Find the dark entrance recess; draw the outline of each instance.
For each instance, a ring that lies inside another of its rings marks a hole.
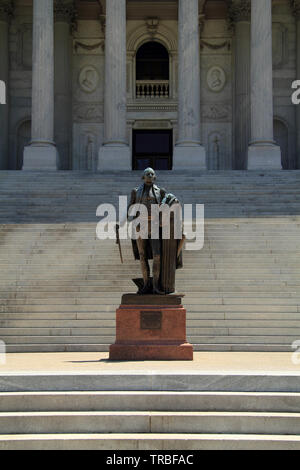
[[[171,170],[172,168],[173,145],[172,130],[133,130],[133,170],[143,170],[151,166],[154,170]]]

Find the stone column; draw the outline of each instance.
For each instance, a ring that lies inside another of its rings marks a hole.
[[[229,13],[231,21],[234,27],[235,35],[235,116],[234,120],[235,152],[233,161],[234,169],[239,170],[243,170],[247,169],[248,147],[251,136],[251,128],[250,124],[251,120],[250,82],[250,41],[251,35],[250,28],[251,6],[251,0],[234,0],[231,4]]]
[[[132,166],[131,163],[131,155],[127,140],[126,131],[127,104],[126,95],[126,0],[110,0],[106,5],[105,51],[105,86],[104,109],[104,143],[99,152],[99,157],[98,168],[100,171],[111,170],[130,170]]]
[[[282,169],[280,148],[274,143],[273,126],[273,81],[272,58],[272,0],[251,0],[251,108],[251,140],[248,151],[248,169],[252,170],[265,169]]]
[[[75,13],[74,2],[72,1],[56,0],[54,8],[55,17],[54,30],[54,42],[55,74],[54,83],[55,109],[54,130],[55,140],[59,155],[59,160],[58,169],[63,170],[72,170],[72,91],[71,87],[72,81],[72,38],[71,31]]]
[[[297,73],[296,77],[298,81],[300,78],[300,0],[290,0],[292,8],[296,21],[296,45],[297,65],[296,63]],[[296,164],[296,168],[300,170],[300,105],[297,105],[296,108]]]
[[[0,0],[0,72],[0,80],[4,82],[6,91],[6,104],[0,104],[0,170],[4,170],[8,169],[8,133],[9,111],[8,81],[9,75],[9,48],[8,43],[9,20],[13,12],[12,1]]]
[[[205,150],[201,143],[200,86],[200,52],[199,29],[199,9],[198,0],[179,0],[179,19],[178,23],[179,55],[178,86],[178,140],[175,146],[174,153],[174,169],[206,169],[206,164]]]
[[[33,0],[33,57],[32,80],[32,138],[29,146],[25,147],[24,152],[24,159],[23,170],[56,170],[57,166],[58,155],[54,140],[54,33],[53,0]]]

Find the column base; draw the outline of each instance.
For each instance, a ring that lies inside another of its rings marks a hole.
[[[24,148],[23,161],[23,165],[22,170],[25,171],[29,170],[42,171],[56,171],[58,162],[58,153],[57,148],[53,145],[37,146],[39,145],[29,145]]]
[[[98,161],[98,170],[103,172],[104,171],[131,171],[132,168],[131,153],[129,146],[125,145],[104,145],[100,147]]]
[[[206,170],[206,152],[204,147],[200,145],[176,145],[174,149],[173,160],[173,170]]]
[[[281,154],[281,150],[279,146],[275,145],[254,145],[256,144],[248,146],[248,170],[278,170],[282,169]]]

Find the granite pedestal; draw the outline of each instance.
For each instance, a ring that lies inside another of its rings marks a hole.
[[[109,360],[193,360],[193,348],[191,344],[187,343],[186,336],[186,311],[182,304],[182,296],[178,295],[168,295],[164,296],[150,295],[142,296],[134,294],[127,294],[123,296],[121,305],[116,312],[116,343],[110,346]]]

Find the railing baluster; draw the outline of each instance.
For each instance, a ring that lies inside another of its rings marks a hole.
[[[141,99],[160,99],[169,98],[169,81],[148,81],[142,80],[136,82],[136,98]]]

